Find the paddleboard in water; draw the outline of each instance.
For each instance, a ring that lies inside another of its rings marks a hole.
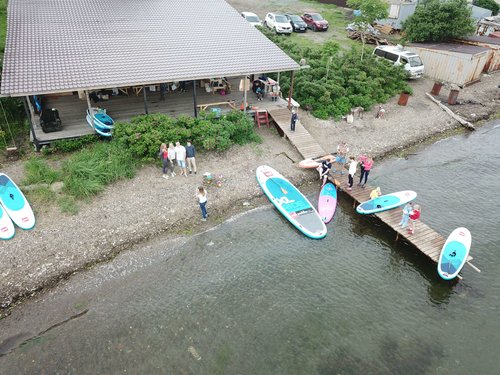
[[[7,175],[0,173],[0,202],[6,212],[14,224],[23,229],[27,230],[33,228],[35,224],[35,218],[32,210],[24,195],[18,187]]]
[[[450,280],[456,277],[466,262],[469,254],[471,243],[471,233],[467,228],[461,227],[454,230],[448,237],[442,249],[438,263],[438,273],[444,280]]]
[[[330,222],[335,214],[337,202],[337,192],[336,188],[334,184],[329,182],[322,186],[319,194],[318,203],[318,212],[323,222],[326,224]]]
[[[309,158],[310,159],[306,159],[299,162],[299,167],[302,168],[308,169],[311,168],[318,168],[321,163]]]
[[[392,209],[398,207],[407,203],[413,200],[417,197],[417,193],[413,191],[407,190],[409,191],[402,191],[380,196],[380,197],[369,200],[364,202],[357,206],[356,211],[360,214],[370,214]]]
[[[7,240],[13,237],[15,233],[15,229],[13,224],[10,218],[0,204],[0,238],[4,240]]]
[[[257,181],[266,195],[269,199],[283,215],[287,219],[300,231],[305,235],[314,239],[320,239],[326,236],[327,230],[317,211],[303,194],[283,176],[271,167],[263,165],[258,167],[256,171]]]

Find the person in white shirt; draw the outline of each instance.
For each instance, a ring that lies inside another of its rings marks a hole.
[[[357,169],[358,162],[356,161],[354,156],[351,156],[350,158],[348,174],[348,190],[352,190],[353,183],[353,179]]]
[[[175,157],[177,161],[178,166],[179,166],[181,171],[180,173],[181,177],[183,174],[186,178],[187,176],[186,161],[186,151],[185,147],[181,145],[179,141],[176,142],[175,151]]]
[[[208,216],[206,208],[207,198],[207,192],[204,188],[203,186],[198,187],[198,188],[196,196],[197,196],[202,215],[202,221],[206,221],[207,216]]]

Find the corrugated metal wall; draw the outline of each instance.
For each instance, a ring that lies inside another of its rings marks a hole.
[[[483,69],[483,72],[488,73],[494,72],[500,70],[500,45],[493,42],[489,43],[486,41],[462,40],[460,40],[461,43],[479,46],[484,47],[490,49],[487,61]]]
[[[476,54],[467,54],[448,51],[431,49],[426,47],[420,47],[415,45],[407,46],[407,49],[416,53],[421,57],[425,67],[425,75],[431,78],[438,80],[456,84],[462,87],[479,80],[481,76],[484,67],[488,60],[488,53],[484,52]]]

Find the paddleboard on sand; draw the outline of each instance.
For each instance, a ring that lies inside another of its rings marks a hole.
[[[317,211],[302,193],[284,177],[271,167],[263,165],[258,167],[256,171],[257,181],[266,195],[287,220],[306,236],[315,239],[320,239],[326,236],[327,230]]]
[[[417,197],[417,193],[413,191],[407,190],[409,191],[402,191],[380,196],[380,197],[369,200],[364,202],[357,206],[356,211],[360,214],[370,214],[392,209],[398,207],[407,203],[413,200]]]
[[[471,234],[469,230],[463,227],[461,227],[454,230],[448,237],[442,249],[438,263],[438,273],[444,280],[450,280],[456,277],[466,262],[469,254],[471,243]]]
[[[33,228],[35,224],[35,218],[32,210],[24,195],[18,187],[7,175],[0,173],[0,202],[3,208],[14,224],[23,229],[27,230]]]
[[[15,233],[15,229],[13,224],[10,218],[0,204],[0,238],[4,240],[7,240],[13,237]]]
[[[334,184],[329,182],[322,186],[319,194],[318,203],[318,212],[323,222],[326,224],[330,222],[335,214],[337,202],[337,192],[336,188]]]

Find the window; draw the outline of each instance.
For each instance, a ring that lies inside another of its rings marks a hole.
[[[375,51],[375,55],[379,56],[380,57],[385,57],[385,51],[384,51],[381,49],[376,49]]]
[[[395,19],[397,19],[399,15],[400,7],[400,5],[396,4],[392,4],[390,7],[389,11],[389,15],[388,18]]]
[[[385,58],[386,58],[394,62],[396,62],[397,61],[399,56],[393,53],[389,52],[387,52],[385,56]]]

